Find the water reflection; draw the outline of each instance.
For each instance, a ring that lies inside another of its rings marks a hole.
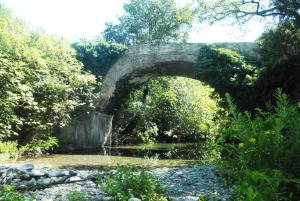
[[[56,154],[44,157],[37,158],[23,159],[17,162],[26,162],[45,167],[62,167],[86,169],[100,168],[104,166],[113,166],[129,164],[137,166],[153,168],[151,167],[170,167],[191,165],[197,163],[205,163],[211,161],[213,151],[212,148],[202,144],[154,144],[152,145],[126,146],[113,147],[109,148],[108,147],[96,150],[80,150],[62,154]]]

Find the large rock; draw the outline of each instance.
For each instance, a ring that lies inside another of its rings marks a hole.
[[[29,180],[27,184],[29,187],[35,187],[37,184],[37,182],[35,178],[31,178],[30,182]]]
[[[55,183],[56,184],[65,182],[67,178],[66,176],[61,176],[63,177],[51,177],[51,183]]]
[[[66,182],[76,182],[84,180],[82,178],[78,176],[73,176],[75,177],[71,177],[66,180]]]
[[[141,201],[141,199],[137,198],[131,198],[127,201]]]
[[[31,171],[34,167],[34,165],[30,164],[19,164],[21,165],[17,165],[14,167],[12,168],[15,168],[21,171]]]
[[[31,176],[36,177],[41,177],[45,175],[45,172],[41,170],[37,169],[33,169],[30,173]]]
[[[40,178],[37,180],[37,184],[40,186],[47,186],[51,183],[51,179],[49,178],[42,178],[44,177]]]
[[[48,172],[48,176],[50,177],[54,177],[69,176],[70,174],[71,173],[67,170],[62,170],[58,169],[56,170],[52,170]]]

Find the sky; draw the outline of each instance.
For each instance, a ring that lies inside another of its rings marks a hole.
[[[118,17],[123,14],[123,4],[125,0],[0,0],[0,3],[5,5],[8,9],[12,11],[13,15],[22,19],[27,22],[36,29],[40,29],[44,30],[48,33],[57,35],[70,41],[74,41],[81,38],[92,39],[97,37],[104,30],[105,22],[116,22]],[[239,42],[243,41],[252,42],[264,31],[264,25],[254,21],[248,24],[246,30],[242,31],[237,27],[228,26],[228,24],[222,24],[218,23],[211,26],[207,25],[195,26],[190,33],[189,42],[204,42],[208,43],[213,42]]]

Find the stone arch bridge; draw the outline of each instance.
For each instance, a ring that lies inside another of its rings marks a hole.
[[[153,78],[159,76],[182,76],[191,78],[195,78],[195,68],[201,48],[206,44],[198,44],[180,44],[146,45],[140,45],[132,46],[126,51],[120,57],[109,69],[104,79],[101,91],[101,99],[97,106],[96,112],[87,117],[83,120],[76,120],[66,127],[62,129],[58,137],[62,143],[63,147],[70,149],[79,149],[94,148],[102,146],[108,142],[112,131],[112,122],[113,116],[118,110],[120,106],[128,97],[131,90]],[[241,43],[217,43],[214,45],[234,50],[240,53],[257,56],[255,43],[249,43],[243,42]]]

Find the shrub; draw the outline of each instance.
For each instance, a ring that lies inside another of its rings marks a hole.
[[[42,155],[49,151],[51,151],[53,148],[58,146],[58,141],[56,137],[46,136],[48,137],[44,137],[41,139],[35,139],[25,145],[20,147],[20,153],[23,155]]]
[[[13,158],[15,159],[19,157],[19,151],[17,147],[17,142],[15,141],[8,141],[6,142],[0,142],[0,154],[4,154],[8,156],[8,158]]]
[[[149,81],[130,94],[130,98],[123,104],[122,108],[115,118],[114,130],[118,136],[117,140],[123,143],[147,143],[152,141],[165,142],[185,142],[190,141],[194,142],[210,136],[216,132],[218,127],[219,114],[223,111],[220,105],[220,98],[212,88],[196,80],[180,77],[173,78],[171,77],[160,77]]]
[[[68,201],[88,201],[88,199],[86,193],[77,191],[71,191],[67,196]]]
[[[8,158],[11,158],[16,159],[21,156],[24,155],[36,156],[37,155],[42,155],[53,149],[53,148],[58,146],[58,142],[57,138],[49,136],[45,137],[41,138],[43,139],[35,139],[28,143],[22,146],[18,146],[18,145],[17,141],[14,141],[0,142],[0,154],[7,154]]]
[[[107,171],[104,178],[99,178],[96,185],[101,187],[102,191],[111,195],[117,200],[123,201],[133,197],[142,199],[144,201],[168,201],[163,195],[163,189],[160,183],[159,183],[148,173],[144,171],[138,173],[133,167],[129,166],[119,166],[113,175]]]
[[[233,199],[237,201],[258,201],[277,200],[275,201],[286,199],[283,192],[280,191],[281,186],[285,181],[285,177],[280,170],[275,170],[268,174],[262,171],[256,171],[246,170],[243,175],[240,179],[236,188],[233,195]]]
[[[278,90],[275,95],[277,100],[276,105],[267,111],[263,111],[260,109],[256,109],[256,114],[252,115],[248,112],[239,113],[228,95],[227,99],[229,103],[231,116],[230,121],[224,124],[220,130],[220,146],[223,159],[221,163],[221,167],[223,174],[227,180],[227,185],[231,182],[236,184],[235,194],[236,200],[267,200],[296,199],[300,194],[299,184],[300,172],[300,114],[296,106],[290,104],[287,95]]]
[[[2,187],[0,187],[0,201],[28,201],[28,199],[26,199],[25,195],[21,193],[17,192],[15,186],[9,185],[5,185]],[[30,201],[34,201],[35,200],[34,196],[31,196]]]

